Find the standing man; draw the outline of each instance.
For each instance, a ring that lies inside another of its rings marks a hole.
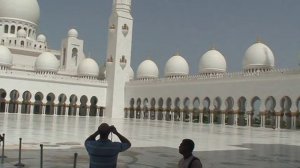
[[[87,151],[88,151],[90,159],[90,168],[116,168],[118,155],[119,153],[124,151],[131,147],[131,145],[130,141],[118,132],[114,126],[110,126],[106,123],[102,123],[98,128],[98,130],[87,138],[85,142],[85,146]],[[111,132],[114,134],[119,138],[121,142],[113,142],[107,138]],[[100,135],[100,139],[96,140],[96,136]]]
[[[194,142],[190,139],[183,139],[179,147],[179,153],[183,155],[183,158],[179,161],[178,166],[178,168],[202,168],[202,164],[199,158],[195,157],[192,153],[194,148]]]

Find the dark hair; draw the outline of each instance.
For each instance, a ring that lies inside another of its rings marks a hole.
[[[102,123],[98,128],[99,133],[101,137],[108,137],[108,136],[110,132],[110,126],[106,123]]]
[[[183,141],[182,141],[191,152],[195,149],[194,148],[195,144],[194,144],[193,140],[189,139],[183,139]]]

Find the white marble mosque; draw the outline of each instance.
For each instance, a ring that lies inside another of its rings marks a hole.
[[[139,66],[135,73],[131,67],[131,57],[133,26],[131,0],[114,0],[108,30],[108,45],[105,66],[100,67],[96,61],[87,57],[83,51],[84,41],[80,39],[78,31],[71,28],[61,42],[61,48],[57,50],[48,48],[46,35],[40,34],[38,28],[40,9],[37,0],[0,0],[0,113],[14,113],[38,115],[69,116],[81,116],[100,117],[116,119],[125,118],[133,118],[149,122],[159,120],[178,121],[174,123],[188,122],[253,127],[262,127],[278,129],[300,129],[300,92],[300,71],[299,67],[284,69],[276,69],[274,54],[268,46],[260,41],[250,44],[244,55],[243,68],[238,72],[227,72],[226,58],[216,49],[209,50],[200,57],[198,74],[190,74],[189,63],[179,53],[172,56],[166,63],[164,69],[159,70],[154,60],[145,60]]]

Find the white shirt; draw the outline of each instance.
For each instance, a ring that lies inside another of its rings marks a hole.
[[[190,157],[186,159],[182,158],[179,162],[178,164],[178,168],[188,168],[189,164],[192,160],[194,157],[192,154]],[[202,168],[202,164],[201,164],[200,160],[194,160],[192,163],[191,168]]]

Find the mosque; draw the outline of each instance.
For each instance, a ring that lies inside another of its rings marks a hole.
[[[95,60],[86,57],[83,51],[84,41],[80,39],[77,30],[71,28],[61,42],[61,48],[57,50],[48,48],[46,35],[38,34],[38,26],[40,10],[37,0],[0,0],[0,113],[14,113],[38,115],[93,116],[115,118],[132,118],[144,120],[163,120],[172,121],[230,125],[239,126],[296,129],[300,129],[300,92],[300,69],[277,69],[273,52],[267,45],[259,41],[251,45],[245,52],[242,71],[238,72],[228,73],[225,57],[217,49],[212,49],[203,54],[199,62],[198,75],[189,75],[189,65],[182,55],[176,54],[167,61],[163,70],[159,70],[154,61],[146,60],[141,63],[135,73],[131,67],[131,59],[133,20],[131,13],[131,0],[113,0],[113,8],[108,27],[108,46],[105,67],[100,67]]]

